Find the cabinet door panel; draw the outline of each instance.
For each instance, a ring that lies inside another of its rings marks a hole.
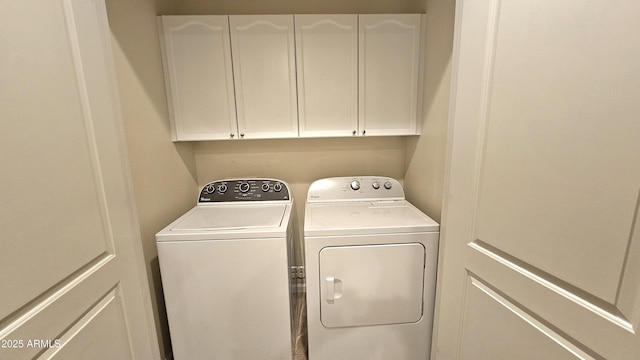
[[[165,72],[174,140],[194,140],[227,139],[237,132],[229,31],[227,16],[161,16],[160,22],[163,38]]]
[[[298,93],[300,132],[301,137],[334,136],[351,136],[358,130],[357,117],[357,102],[358,86],[357,61],[358,57],[357,14],[349,15],[295,15]]]
[[[296,81],[295,73],[294,30],[293,15],[238,15],[230,17],[231,37],[238,117],[238,126],[242,138],[265,138],[298,137]]]
[[[419,64],[420,50],[421,14],[397,14],[395,15],[359,15],[359,115],[362,135],[365,130],[367,135],[407,135],[416,134],[416,121],[418,105]]]

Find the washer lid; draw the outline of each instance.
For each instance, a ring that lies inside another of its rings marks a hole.
[[[156,236],[157,241],[228,239],[254,237],[269,237],[280,236],[285,233],[291,211],[289,204],[274,203],[248,204],[202,204],[195,207],[162,230]]]
[[[433,220],[405,200],[397,201],[356,202],[330,203],[308,203],[306,208],[304,232],[306,236],[339,235],[380,234],[386,234],[416,232],[439,232],[439,225]]]
[[[280,226],[286,209],[286,205],[272,204],[274,205],[248,206],[198,206],[187,216],[180,219],[170,229],[170,231],[198,231],[207,230],[211,231],[230,230],[257,228],[271,228]]]

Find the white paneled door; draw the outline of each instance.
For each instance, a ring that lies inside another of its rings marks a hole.
[[[555,1],[495,0],[457,1],[452,118],[448,158],[448,179],[444,212],[433,359],[640,359],[640,143],[640,2],[633,0],[609,1],[585,0]]]
[[[0,359],[159,359],[158,345],[150,314],[151,308],[126,160],[111,51],[111,39],[103,0],[26,0],[4,4],[0,17],[0,108],[0,146],[2,157],[0,178]]]

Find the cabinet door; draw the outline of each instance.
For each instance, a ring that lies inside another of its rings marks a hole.
[[[228,16],[162,16],[159,20],[161,28],[166,84],[172,124],[173,140],[196,140],[227,139],[234,136],[237,130],[228,20]]]
[[[299,120],[301,137],[337,136],[351,136],[357,134],[357,112],[358,76],[357,72],[358,60],[358,22],[357,15],[295,15]]]
[[[295,75],[294,28],[293,15],[230,15],[231,40],[233,55],[233,65],[240,136],[244,138],[265,138],[298,137],[296,81]]]
[[[421,20],[421,14],[396,14],[392,15],[359,15],[359,104],[360,134],[373,135],[409,135],[417,133],[418,90],[420,75],[419,69]]]

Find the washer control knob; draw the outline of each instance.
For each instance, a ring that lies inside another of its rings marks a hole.
[[[352,182],[351,180],[350,186],[352,190],[356,191],[360,189],[360,182],[357,180],[353,180]]]
[[[242,193],[247,193],[250,189],[250,184],[246,182],[239,184],[239,191]]]
[[[270,188],[269,184],[267,183],[263,183],[261,187],[262,191],[264,192],[268,192]]]
[[[386,181],[384,184],[385,189],[389,190],[390,189],[392,188],[392,183],[390,181]]]
[[[283,185],[280,183],[275,183],[273,187],[273,188],[275,192],[279,192],[283,189]]]
[[[380,185],[378,181],[374,181],[372,184],[372,187],[377,190],[378,189],[380,188]]]
[[[210,194],[214,192],[215,190],[215,186],[212,184],[207,184],[205,187],[205,193]]]
[[[223,193],[225,193],[228,189],[227,185],[225,184],[220,184],[218,187],[218,192]]]

